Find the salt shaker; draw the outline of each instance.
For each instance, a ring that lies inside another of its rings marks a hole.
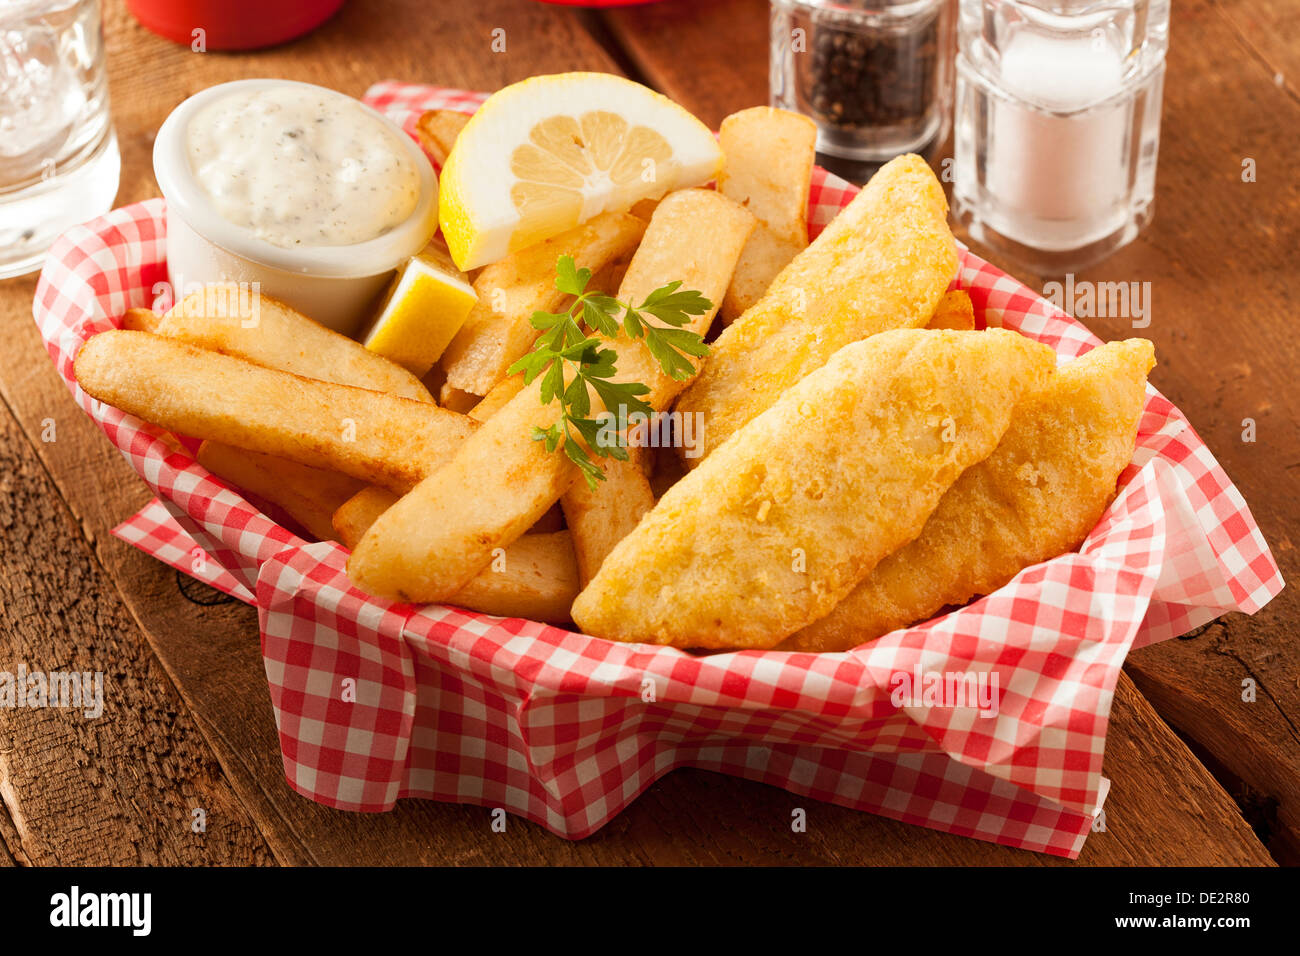
[[[978,240],[1039,273],[1064,274],[1099,260],[1131,241],[1152,217],[1169,10],[1168,0],[960,0],[954,142],[953,216]]]
[[[923,152],[943,141],[948,135],[952,100],[952,60],[953,0],[771,0],[771,105],[810,116],[818,126],[818,153],[859,163],[881,163],[905,152]]]

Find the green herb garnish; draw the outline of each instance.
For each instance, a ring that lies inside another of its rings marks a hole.
[[[665,374],[678,381],[688,378],[696,370],[687,356],[702,357],[709,353],[701,335],[680,327],[713,307],[699,291],[681,289],[680,280],[652,291],[639,306],[587,288],[592,276],[591,269],[577,269],[572,256],[560,256],[557,262],[555,288],[576,298],[567,311],[559,313],[535,312],[530,319],[531,326],[541,331],[532,351],[509,367],[509,374],[523,373],[526,386],[542,376],[540,401],[546,405],[559,398],[563,421],[544,429],[534,425],[532,440],[545,442],[548,452],[554,452],[563,440],[564,453],[582,472],[590,489],[606,476],[592,460],[586,448],[598,455],[626,461],[628,456],[623,440],[612,445],[596,441],[601,422],[590,417],[592,388],[608,411],[625,418],[635,412],[650,416],[654,410],[639,397],[651,391],[643,382],[615,382],[617,352],[606,345],[622,329],[631,340],[643,339]],[[573,376],[566,379],[565,364],[573,366]],[[579,322],[605,338],[589,335]],[[646,317],[655,318],[664,325],[652,324]],[[587,446],[575,440],[575,432]]]

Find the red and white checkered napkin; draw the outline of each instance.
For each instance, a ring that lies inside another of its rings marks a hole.
[[[1129,648],[1168,638],[1230,610],[1254,612],[1283,587],[1279,572],[1242,498],[1179,411],[1152,389],[1140,427],[1138,451],[1113,505],[1079,551],[1026,569],[1004,588],[960,610],[846,653],[737,652],[698,656],[670,648],[615,644],[529,621],[500,619],[447,607],[400,605],[368,598],[350,586],[344,571],[346,552],[334,543],[305,544],[132,416],[90,401],[72,379],[72,357],[88,336],[118,324],[126,308],[166,302],[162,202],[154,200],[118,210],[67,233],[50,252],[33,309],[54,362],[78,400],[161,498],[114,532],[161,559],[259,607],[263,652],[289,781],[300,793],[329,806],[378,812],[406,796],[503,807],[566,837],[580,838],[597,830],[661,775],[681,765],[723,771],[820,799],[963,835],[1070,857],[1077,855],[1106,790],[1101,759],[1114,686]],[[1084,327],[978,257],[964,252],[957,284],[968,291],[984,321],[1020,330],[1070,359],[1098,343]],[[934,672],[982,675],[998,692],[990,710],[930,708],[918,692]],[[385,83],[368,97],[409,129],[418,108],[473,105],[479,96]],[[819,170],[813,186],[813,218],[820,228],[851,196],[854,189]],[[920,701],[905,695],[901,675],[912,675]]]

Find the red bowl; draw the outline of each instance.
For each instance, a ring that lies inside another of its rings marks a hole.
[[[192,47],[199,38],[195,31],[202,30],[204,48],[210,50],[245,50],[275,45],[298,37],[314,29],[335,13],[345,0],[127,0],[127,7],[145,28],[177,43]]]

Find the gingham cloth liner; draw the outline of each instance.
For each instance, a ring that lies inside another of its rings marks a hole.
[[[1253,613],[1282,588],[1281,576],[1242,498],[1177,408],[1150,389],[1134,462],[1121,477],[1122,491],[1080,551],[1027,569],[1003,589],[950,614],[843,654],[744,652],[697,656],[672,649],[610,643],[529,621],[504,620],[442,606],[418,607],[371,600],[349,586],[345,550],[331,542],[308,544],[264,515],[138,419],[90,401],[71,376],[76,347],[134,306],[166,307],[162,202],[152,199],[70,230],[50,252],[33,309],[53,361],[78,400],[160,497],[114,532],[164,561],[258,607],[263,651],[289,783],[301,793],[330,807],[386,811],[401,797],[420,797],[506,808],[566,837],[581,838],[599,829],[658,777],[681,765],[716,770],[911,823],[1071,858],[1077,856],[1106,790],[1101,758],[1114,686],[1128,648],[1175,636],[1230,609]],[[1065,361],[1099,342],[1084,327],[975,255],[963,251],[958,280],[988,324],[1005,325],[1053,346]],[[893,676],[918,671],[996,672],[1001,690],[998,716],[889,703]],[[480,94],[380,83],[366,98],[409,130],[421,108],[475,108]],[[818,169],[809,202],[814,235],[852,197],[854,188]],[[356,680],[356,703],[342,700],[343,679]]]

